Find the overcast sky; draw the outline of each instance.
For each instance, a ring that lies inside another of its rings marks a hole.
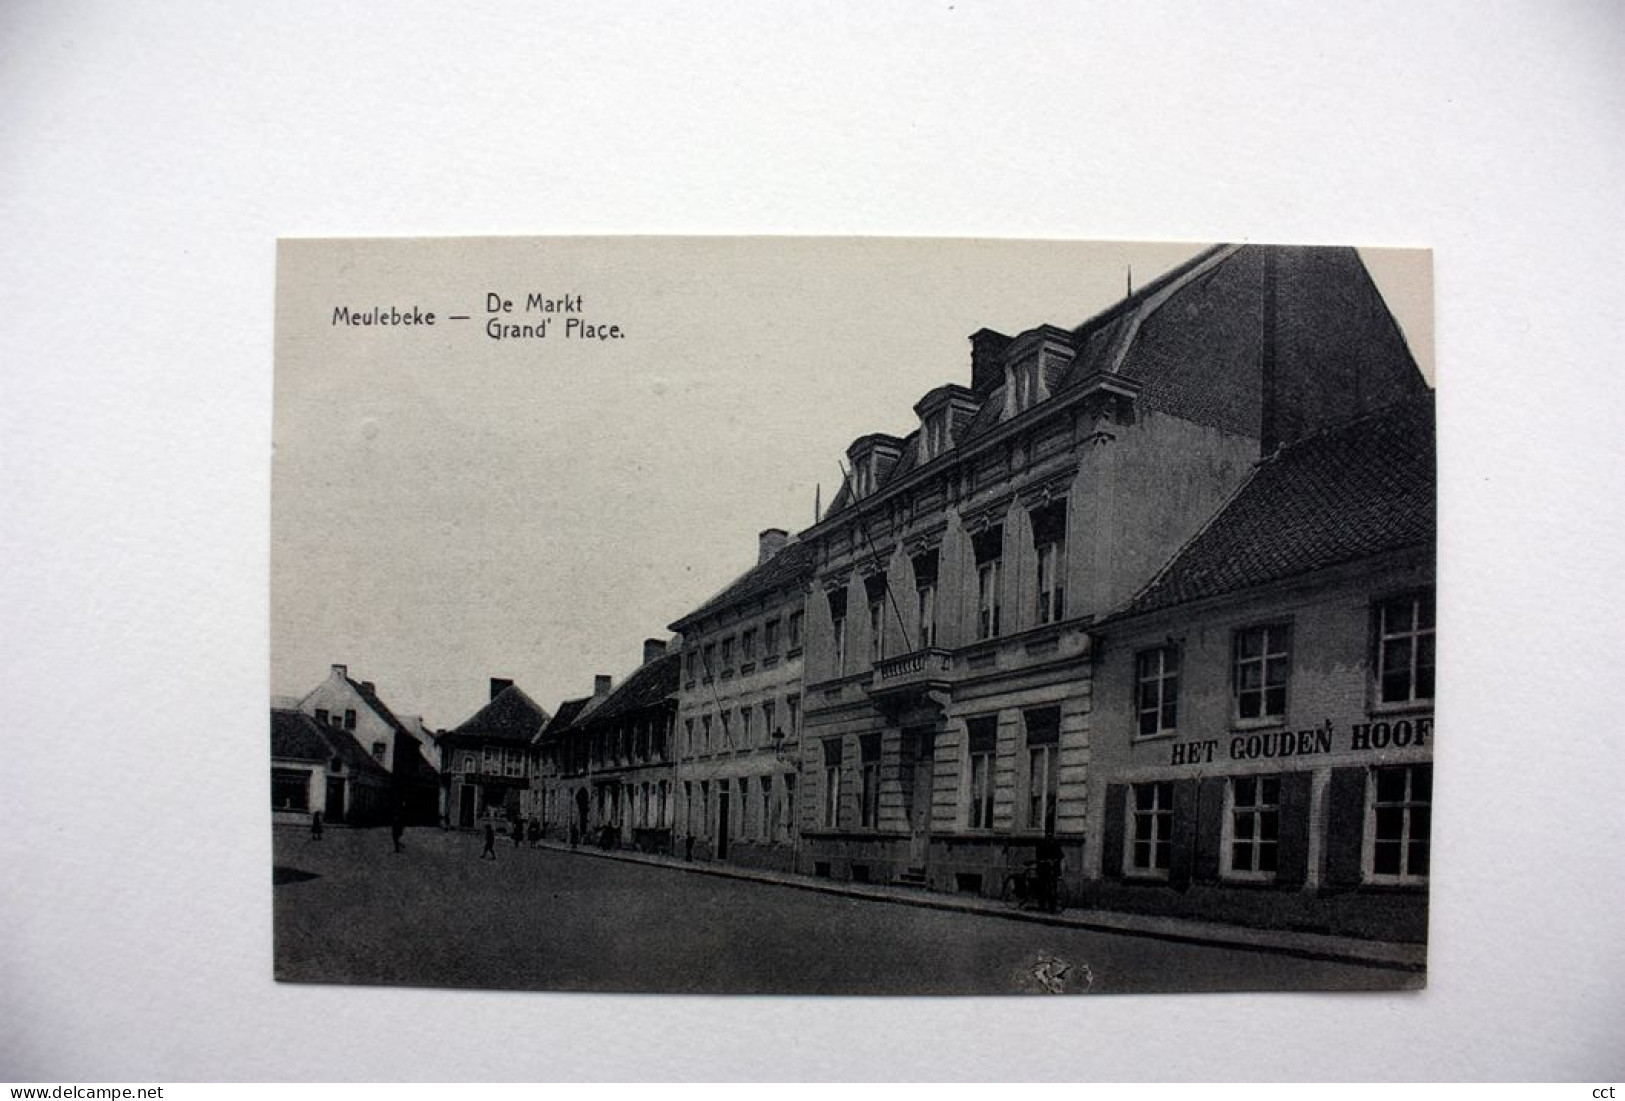
[[[489,239],[283,243],[279,279],[272,521],[272,693],[301,696],[341,661],[400,713],[422,713],[433,728],[455,726],[485,702],[489,676],[511,677],[547,709],[589,690],[595,672],[622,678],[639,660],[642,644],[754,563],[757,531],[773,525],[798,530],[812,522],[817,485],[827,504],[841,477],[837,463],[852,438],[877,430],[902,436],[916,427],[912,404],[942,382],[969,383],[969,334],[984,325],[1012,335],[1046,321],[1069,328],[1123,296],[1129,267],[1139,286],[1206,246],[851,239]],[[1430,255],[1422,251],[1361,251],[1429,380],[1433,375]],[[525,295],[578,296],[585,321],[622,327],[623,340],[562,340],[557,316],[546,340],[492,341],[483,330],[488,292],[514,301],[504,321],[530,324]],[[435,310],[434,328],[333,326],[333,308],[381,305]]]

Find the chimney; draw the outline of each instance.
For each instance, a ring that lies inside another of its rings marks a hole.
[[[331,667],[333,673],[341,677],[347,677],[347,666],[344,664],[334,663]]]
[[[985,396],[1004,382],[1004,356],[1012,338],[990,329],[984,328],[969,336],[972,346],[972,368],[971,389]]]
[[[784,529],[770,528],[759,532],[759,557],[758,564],[765,563],[782,549],[788,541],[788,533]]]
[[[361,682],[361,686],[364,692],[375,694],[375,686],[374,682],[368,681]]]
[[[644,639],[643,648],[643,664],[647,664],[665,655],[667,647],[665,640],[655,638]]]
[[[489,681],[489,698],[493,700],[504,691],[508,688],[513,686],[514,682],[512,679],[491,677]]]
[[[611,675],[599,674],[594,676],[594,685],[593,698],[600,698],[607,695],[610,691],[613,683]]]

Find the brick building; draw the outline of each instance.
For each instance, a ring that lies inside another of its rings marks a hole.
[[[771,528],[759,535],[757,564],[705,604],[669,626],[681,636],[682,682],[677,704],[674,832],[679,851],[694,857],[786,870],[794,866],[805,602],[813,561],[807,544],[787,541],[787,532]]]
[[[918,428],[905,437],[867,434],[847,449],[850,476],[824,518],[801,535],[813,558],[814,581],[807,605],[799,870],[838,878],[913,883],[943,890],[998,894],[1053,830],[1070,869],[1098,866],[1099,791],[1092,792],[1097,737],[1096,624],[1131,601],[1252,476],[1254,464],[1281,445],[1427,390],[1397,327],[1354,250],[1219,245],[1072,329],[1046,325],[1010,337],[984,328],[971,337],[970,385],[941,385],[917,403]]]

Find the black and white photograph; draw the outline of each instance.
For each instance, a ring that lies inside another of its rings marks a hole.
[[[279,246],[272,494],[270,773],[276,978],[290,982],[697,994],[1051,994],[1416,989],[1426,983],[1434,764],[1436,475],[1430,253],[1342,246],[824,238],[285,239]]]

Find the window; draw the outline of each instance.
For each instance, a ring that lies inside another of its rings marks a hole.
[[[782,739],[782,731],[778,731],[775,725],[776,715],[776,704],[772,701],[764,701],[761,706],[763,721],[763,738],[764,744],[776,744]]]
[[[826,828],[837,828],[839,820],[839,795],[842,748],[840,739],[828,739],[823,744],[824,770],[824,790],[823,823]]]
[[[778,638],[780,622],[777,618],[766,620],[763,629],[764,655],[769,657],[778,655],[779,650],[779,642]]]
[[[315,719],[318,724],[325,727],[330,725],[330,719],[328,709],[318,708],[315,711]]]
[[[716,643],[709,643],[704,646],[702,654],[702,667],[704,676],[708,680],[714,676],[717,670],[716,661]]]
[[[696,803],[694,798],[692,781],[683,781],[684,820],[684,832],[686,836],[695,836]]]
[[[967,817],[968,826],[972,829],[991,829],[993,825],[994,791],[994,763],[996,754],[997,720],[994,715],[968,720],[969,768],[969,805]]]
[[[845,587],[828,591],[827,595],[832,623],[834,667],[834,675],[841,676],[846,673],[846,635],[845,624],[847,601],[847,591]]]
[[[309,807],[309,784],[310,774],[302,770],[284,769],[273,769],[271,777],[271,805],[274,810],[293,811],[307,811]]]
[[[865,587],[868,604],[870,635],[870,658],[871,664],[877,663],[884,657],[885,611],[888,594],[888,583],[884,573],[871,576],[865,579]]]
[[[760,810],[757,820],[758,833],[759,841],[768,842],[772,840],[773,831],[772,826],[772,802],[771,798],[772,790],[771,778],[764,776],[759,779]]]
[[[505,749],[504,754],[504,776],[519,777],[524,775],[524,758],[523,751],[516,749]]]
[[[1277,869],[1280,793],[1280,779],[1276,776],[1233,778],[1230,783],[1229,852],[1228,872],[1238,877],[1267,879],[1273,877]]]
[[[1237,718],[1244,721],[1285,718],[1289,665],[1289,630],[1284,624],[1246,628],[1237,632],[1235,638],[1234,686]]]
[[[796,775],[788,772],[784,777],[783,787],[784,795],[784,836],[787,840],[797,828],[795,813]]]
[[[788,734],[793,737],[799,734],[799,707],[800,701],[798,693],[786,696],[786,703],[788,723]]]
[[[1180,655],[1177,647],[1172,644],[1141,651],[1136,654],[1136,704],[1138,712],[1138,735],[1142,737],[1173,732],[1177,727],[1177,711],[1179,664]]]
[[[804,613],[798,610],[791,613],[788,618],[787,631],[787,646],[789,650],[794,651],[799,650],[802,645],[802,634]]]
[[[696,680],[698,676],[698,663],[699,656],[697,650],[691,650],[685,655],[686,669],[686,679],[692,681]]]
[[[1066,502],[1061,500],[1035,510],[1030,515],[1037,562],[1036,585],[1036,623],[1045,624],[1061,620],[1064,616]]]
[[[357,712],[353,709],[346,709],[344,713],[344,718],[343,723],[344,729],[352,731],[356,728],[357,718]]]
[[[686,755],[691,755],[695,751],[694,734],[694,720],[691,718],[685,720],[685,732],[681,752]]]
[[[701,752],[710,754],[712,746],[711,741],[712,718],[710,715],[706,715],[701,718],[702,728],[702,737]]]
[[[860,826],[867,828],[878,827],[880,763],[880,736],[872,734],[860,737],[860,785],[859,790]]]
[[[1024,712],[1024,717],[1027,731],[1028,775],[1027,828],[1050,831],[1054,830],[1058,788],[1059,708],[1051,707]]]
[[[723,710],[720,714],[721,728],[721,742],[718,750],[731,750],[733,746],[731,723],[730,719],[731,713]]]
[[[756,629],[752,628],[744,631],[741,636],[741,662],[746,664],[751,663],[755,660]]]
[[[936,595],[938,572],[938,552],[934,549],[913,558],[913,566],[915,578],[920,645],[923,649],[936,646]]]
[[[1169,867],[1173,817],[1173,784],[1169,782],[1133,784],[1130,816],[1128,868],[1135,873],[1166,875]]]
[[[725,673],[732,671],[734,660],[734,646],[735,640],[732,635],[723,639],[721,643],[721,671]]]
[[[1371,815],[1367,825],[1372,844],[1366,847],[1370,854],[1369,878],[1374,881],[1396,883],[1425,882],[1429,874],[1432,765],[1426,764],[1379,767],[1373,770],[1371,785]]]
[[[986,640],[1000,635],[1000,611],[999,588],[1003,530],[1000,525],[978,535],[973,540],[977,566],[978,620],[978,638]]]
[[[371,746],[371,753],[376,761],[383,762],[385,758],[387,747],[385,742],[381,741],[374,741]]]
[[[749,748],[754,744],[752,727],[753,709],[749,707],[744,707],[740,709],[741,721],[741,748]]]
[[[1434,697],[1435,613],[1433,592],[1429,591],[1386,601],[1378,605],[1378,622],[1377,673],[1380,702],[1385,704],[1406,703],[1429,700]]]

